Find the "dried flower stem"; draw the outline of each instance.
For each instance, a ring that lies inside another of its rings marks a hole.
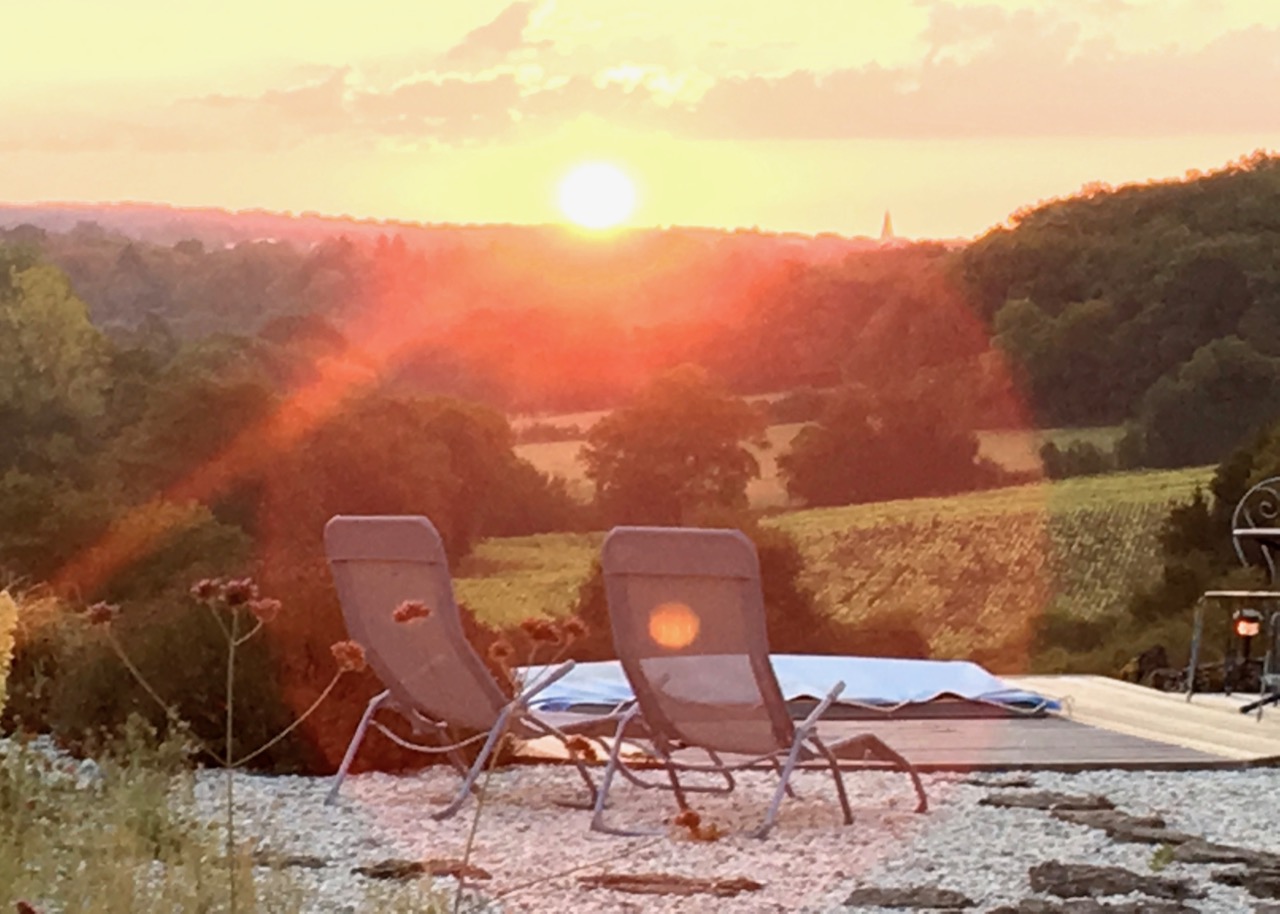
[[[226,775],[226,860],[228,871],[229,905],[230,914],[236,914],[238,907],[235,858],[234,771],[230,764],[233,754],[234,690],[234,676],[236,647],[240,643],[237,639],[239,610],[232,607],[228,638],[229,643],[226,680],[226,693],[225,756],[227,760]]]
[[[266,743],[233,763],[231,767],[238,767],[250,761],[271,748],[288,735],[308,718],[325,700],[336,686],[345,671],[339,670],[334,676],[322,692],[305,712],[288,726]]]
[[[161,709],[166,712],[166,717],[171,723],[179,721],[180,717],[175,709],[166,702],[153,688],[127,654],[110,626],[103,626],[108,642],[125,667],[144,690]],[[192,732],[188,737],[196,742],[200,750],[208,755],[220,764],[225,764],[226,760]]]

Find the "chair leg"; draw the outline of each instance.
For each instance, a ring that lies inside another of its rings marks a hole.
[[[680,782],[676,771],[674,767],[668,765],[667,772],[678,807],[681,811],[685,811],[689,809],[685,792]]]
[[[602,779],[598,789],[590,827],[592,831],[621,836],[640,836],[662,834],[665,829],[628,829],[612,826],[606,823],[604,815],[608,794],[615,774],[620,771],[626,772],[626,766],[621,761],[622,736],[631,720],[638,713],[637,709],[629,713],[620,720]]]
[[[376,696],[369,702],[349,745],[334,780],[332,787],[325,800],[325,805],[331,805],[335,802],[340,788],[363,740],[368,727],[376,712],[390,698],[390,691],[386,690]]]
[[[771,801],[762,824],[751,833],[752,837],[759,839],[765,838],[774,825],[792,773],[797,762],[803,742],[803,736],[797,733],[790,750],[785,764],[779,776],[780,782]]]
[[[809,740],[825,758],[827,762],[834,781],[845,825],[853,824],[854,819],[846,787],[835,756],[825,744],[815,735],[811,735]]]
[[[916,768],[902,756],[877,737],[867,733],[861,739],[873,756],[893,764],[897,769],[907,774],[911,780],[918,800],[915,812],[924,814],[928,809],[928,799]]]
[[[781,764],[775,756],[770,756],[769,761],[776,774],[781,778],[782,768]],[[787,798],[797,799],[798,795],[790,783],[786,783],[785,788]]]
[[[462,807],[501,737],[506,733],[508,722],[513,710],[513,706],[508,706],[499,715],[487,738],[453,800],[445,807],[431,814],[432,819],[441,820],[451,817]]]

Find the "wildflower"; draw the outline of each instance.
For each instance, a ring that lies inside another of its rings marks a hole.
[[[228,607],[236,607],[244,605],[258,598],[258,588],[249,577],[228,581],[223,585],[221,595]]]
[[[249,605],[250,610],[259,621],[264,624],[270,623],[277,617],[282,605],[279,600],[272,598],[262,598],[251,601]]]
[[[102,602],[98,602],[89,607],[86,616],[89,623],[93,625],[101,625],[108,624],[113,621],[118,614],[120,610],[118,605]]]
[[[586,624],[579,618],[575,616],[569,618],[562,623],[561,631],[566,641],[570,642],[578,640],[586,636],[589,630]]]
[[[359,643],[348,640],[334,643],[330,648],[341,672],[362,672],[366,667],[366,658],[364,649]]]
[[[203,602],[209,602],[215,599],[220,593],[225,583],[220,579],[216,579],[204,578],[193,584],[190,590],[191,595],[196,599]]]
[[[504,640],[499,640],[492,643],[488,649],[488,657],[498,663],[504,663],[510,660],[514,655],[514,649],[510,643]]]
[[[520,626],[533,642],[558,643],[560,637],[554,625],[549,620],[534,617],[523,621]]]
[[[403,624],[419,619],[427,618],[432,611],[422,602],[414,600],[405,600],[393,611],[393,617],[395,622]]]
[[[598,758],[595,748],[589,740],[580,735],[572,735],[565,741],[565,747],[572,757],[580,757],[589,762],[596,762]]]

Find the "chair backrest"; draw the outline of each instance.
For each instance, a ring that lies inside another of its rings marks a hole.
[[[474,730],[489,730],[508,700],[464,634],[441,537],[428,519],[420,516],[335,516],[325,527],[325,549],[350,637],[364,647],[369,665],[398,702],[439,721]],[[430,611],[429,616],[405,623],[394,621],[393,612],[405,601],[421,601]]]
[[[1236,505],[1232,517],[1233,544],[1238,557],[1245,566],[1261,566],[1268,575],[1268,583],[1274,586],[1277,582],[1277,558],[1273,548],[1258,540],[1250,540],[1234,535],[1234,531],[1251,528],[1268,528],[1280,527],[1280,477],[1273,477],[1263,480],[1249,489]]]
[[[758,559],[753,543],[740,531],[684,528],[616,527],[604,540],[602,559],[614,644],[649,729],[656,741],[685,743],[717,751],[757,755],[788,748],[795,730],[770,661]]]

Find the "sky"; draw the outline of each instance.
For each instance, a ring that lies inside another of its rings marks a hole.
[[[1101,182],[1112,185],[1181,177],[1280,143],[1280,4],[1271,0],[731,0],[363,0],[341,4],[312,0],[43,0],[6,10],[6,53],[0,57],[0,202],[147,202],[442,223],[557,222],[556,184],[578,162],[610,161],[635,181],[635,225],[690,225],[852,235],[877,235],[887,209],[900,236],[961,239],[980,235],[1021,208]]]

